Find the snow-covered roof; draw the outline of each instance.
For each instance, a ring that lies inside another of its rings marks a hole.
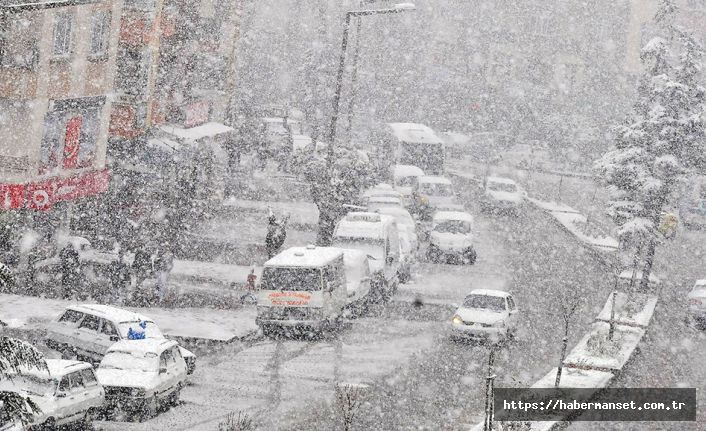
[[[513,180],[508,178],[495,176],[488,176],[487,179],[488,182],[511,184],[516,185],[516,182]]]
[[[417,179],[420,184],[424,183],[445,184],[452,184],[450,180],[447,178],[439,176],[422,176]]]
[[[445,220],[453,220],[466,221],[472,224],[473,220],[472,215],[466,212],[460,211],[437,211],[433,217],[433,222],[438,223]]]
[[[706,279],[700,279],[695,282],[695,287],[698,286],[702,286],[706,287]]]
[[[388,125],[391,129],[394,136],[400,141],[414,143],[420,143],[443,144],[443,142],[434,132],[431,128],[422,124],[410,123],[388,123]]]
[[[500,297],[506,298],[507,297],[511,295],[507,292],[498,290],[490,289],[475,289],[470,292],[469,296],[472,295],[480,295]]]
[[[406,224],[410,224],[414,227],[414,220],[412,216],[408,210],[400,206],[389,206],[377,209],[376,212],[393,217],[398,223],[401,221],[406,221]]]
[[[399,197],[395,196],[383,195],[374,195],[369,198],[368,202],[371,203],[383,203],[401,205],[401,201]]]
[[[152,319],[134,312],[106,305],[98,304],[78,304],[66,307],[69,309],[85,313],[96,315],[96,316],[119,322],[152,321]]]
[[[176,137],[182,139],[194,141],[206,137],[211,137],[234,131],[232,127],[216,122],[210,122],[199,126],[192,127],[187,129],[172,125],[162,125],[158,126],[159,129]]]
[[[89,363],[80,361],[59,359],[45,359],[48,371],[46,370],[41,370],[35,367],[20,367],[21,373],[27,375],[33,376],[42,379],[49,379],[54,378],[59,379],[63,376],[71,372],[92,367]]]
[[[162,338],[144,338],[146,339],[132,340],[122,340],[117,342],[110,347],[107,351],[118,351],[127,352],[145,355],[148,354],[154,354],[158,355],[165,350],[179,345],[176,341]]]
[[[626,269],[620,273],[619,278],[625,280],[631,280],[633,276],[633,269]],[[650,273],[649,280],[650,283],[659,284],[660,282],[659,278],[653,273]],[[635,279],[638,284],[642,277],[642,270],[635,270]]]
[[[292,247],[281,252],[266,262],[264,267],[303,267],[316,268],[324,266],[341,257],[343,253],[340,248],[330,247],[316,247],[311,245],[306,247]]]
[[[412,165],[395,165],[394,170],[393,176],[395,177],[424,176],[424,171],[420,168],[416,166]]]
[[[362,238],[379,239],[384,237],[384,231],[388,224],[394,223],[394,218],[377,213],[367,212],[350,212],[340,221],[335,230],[334,236],[341,238]]]

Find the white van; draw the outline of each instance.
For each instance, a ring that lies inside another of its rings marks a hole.
[[[413,165],[395,165],[393,171],[394,187],[403,197],[403,202],[407,208],[413,204],[412,199],[412,190],[418,178],[425,175],[423,170]]]
[[[340,319],[348,302],[348,292],[343,250],[339,248],[307,246],[308,247],[293,247],[283,251],[266,262],[263,269],[258,295],[257,322],[265,334],[270,333],[272,329],[285,327],[303,329],[322,329]]]
[[[413,196],[416,212],[424,219],[429,220],[434,211],[441,210],[456,210],[463,211],[463,205],[458,203],[455,191],[451,181],[447,178],[438,176],[423,176],[418,178],[413,191]]]
[[[333,245],[341,248],[362,250],[368,255],[373,276],[374,292],[377,296],[388,297],[396,290],[399,282],[398,273],[400,269],[400,250],[398,228],[394,218],[377,213],[365,212],[350,212],[339,222],[334,231],[333,240]]]

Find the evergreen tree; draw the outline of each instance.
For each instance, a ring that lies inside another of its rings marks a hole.
[[[23,341],[3,336],[0,339],[0,381],[11,378],[13,375],[22,374],[23,370],[29,368],[36,368],[40,370],[47,370],[47,366],[43,356],[38,350],[31,345]],[[17,420],[25,424],[29,423],[33,414],[38,413],[39,409],[37,405],[29,399],[15,392],[0,390],[0,411],[5,417],[0,416],[0,419],[7,420]]]
[[[645,71],[639,85],[637,99],[632,112],[623,123],[615,128],[615,148],[604,155],[596,164],[598,172],[611,192],[613,198],[609,204],[609,213],[619,227],[618,235],[622,243],[633,246],[643,265],[643,273],[640,288],[646,290],[659,238],[658,229],[662,214],[671,201],[679,183],[691,169],[703,164],[706,115],[706,90],[698,83],[704,51],[689,33],[677,27],[673,22],[676,7],[671,0],[662,0],[654,20],[663,34],[650,40],[642,49],[641,56]]]

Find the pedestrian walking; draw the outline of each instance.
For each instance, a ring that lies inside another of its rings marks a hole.
[[[288,215],[285,215],[281,221],[279,222],[271,210],[268,219],[268,227],[265,241],[268,258],[269,259],[278,254],[286,239],[286,226],[288,219]]]

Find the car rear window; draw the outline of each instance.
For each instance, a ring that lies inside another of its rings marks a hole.
[[[84,314],[78,311],[72,310],[66,310],[62,315],[59,320],[59,322],[77,323],[84,315]]]

